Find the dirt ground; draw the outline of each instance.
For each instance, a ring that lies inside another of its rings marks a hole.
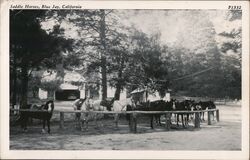
[[[216,107],[220,110],[220,122],[212,121],[212,125],[207,125],[207,122],[201,122],[201,129],[194,129],[192,121],[187,129],[173,125],[171,131],[166,131],[163,126],[156,126],[155,129],[151,129],[149,125],[149,119],[146,117],[140,117],[138,124],[138,134],[129,133],[128,123],[123,116],[121,117],[119,123],[119,127],[115,128],[114,120],[110,117],[98,121],[98,128],[94,122],[90,122],[89,129],[88,131],[81,131],[75,128],[73,120],[75,115],[69,113],[65,118],[65,127],[63,131],[59,129],[59,114],[54,114],[51,126],[51,134],[41,134],[41,128],[42,126],[40,121],[34,121],[32,125],[29,125],[28,132],[24,133],[19,126],[14,125],[10,127],[10,149],[13,150],[241,150],[241,105],[220,105]]]

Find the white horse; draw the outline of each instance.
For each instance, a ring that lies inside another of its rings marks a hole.
[[[115,100],[113,104],[113,111],[126,111],[127,110],[127,106],[130,105],[130,106],[134,106],[135,104],[132,98],[126,98],[128,99],[120,100]]]
[[[94,111],[111,111],[112,106],[114,102],[114,98],[110,100],[105,99],[107,100],[91,100],[91,106]]]
[[[128,98],[126,99],[120,100],[116,100],[114,101],[112,110],[115,111],[127,111],[129,109],[131,110],[132,108],[136,108],[134,107],[136,106],[134,100],[132,98]],[[116,128],[118,128],[118,124],[119,114],[115,114],[114,117],[116,125]],[[126,117],[129,121],[129,116],[127,113]],[[130,108],[127,107],[129,106]],[[129,122],[130,124],[130,121]]]
[[[77,99],[73,102],[72,106],[74,110],[81,111],[86,111],[88,106],[86,105],[88,102],[87,103],[88,99],[86,97],[85,99],[79,98],[81,99]],[[75,123],[76,121],[75,127],[77,128],[79,125],[80,129],[82,129],[81,114],[82,113],[75,113]],[[83,105],[84,103],[86,104],[84,105]]]
[[[79,108],[77,110],[86,111],[104,111],[111,110],[111,106],[113,102],[113,100],[110,101],[106,100],[94,100],[90,98],[86,97],[88,98],[83,99],[82,102],[78,102],[80,101],[78,100],[75,101],[73,106],[74,106],[74,110],[76,110],[75,108]],[[88,122],[90,119],[94,119],[96,123],[97,127],[98,125],[96,120],[102,118],[103,118],[103,114],[99,114],[95,113],[94,114],[90,113],[84,113],[83,116],[82,120],[81,118],[81,113],[76,113],[76,119],[78,123],[78,125],[80,125],[81,130],[83,130],[83,126],[87,126],[85,128],[86,130],[88,126]],[[77,104],[79,103],[78,107],[76,107],[75,103],[76,104]],[[84,125],[85,124],[87,125]]]

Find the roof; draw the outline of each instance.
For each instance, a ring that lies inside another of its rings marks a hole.
[[[67,90],[72,90],[72,89],[74,90],[77,89],[75,90],[80,89],[76,86],[71,84],[65,83],[64,83],[60,85],[60,89]]]
[[[145,89],[138,89],[140,88],[137,89],[132,91],[131,94],[133,94],[140,93],[145,91]]]
[[[84,82],[86,81],[84,77],[80,74],[74,71],[69,71],[65,70],[64,72],[65,74],[63,78],[64,80],[64,82]],[[40,76],[42,79],[42,81],[52,81],[58,78],[59,78],[61,77],[57,77],[57,73],[56,71],[50,72],[44,71],[44,70],[42,71],[33,71],[32,75],[33,74],[35,76]]]
[[[66,82],[85,82],[85,78],[80,74],[74,71],[65,71],[64,80]]]

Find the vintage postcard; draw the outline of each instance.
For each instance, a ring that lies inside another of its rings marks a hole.
[[[1,102],[1,135],[0,158],[5,159],[159,159],[249,159],[249,1],[88,1],[28,1],[6,0],[1,3]]]

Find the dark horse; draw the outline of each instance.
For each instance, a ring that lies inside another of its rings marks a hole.
[[[47,122],[48,129],[48,133],[50,133],[50,120],[53,114],[54,106],[54,102],[52,100],[45,102],[45,105],[40,105],[42,106],[37,109],[33,109],[37,111],[23,111],[19,112],[21,113],[20,117],[21,121],[21,126],[24,130],[25,132],[27,129],[27,123],[29,118],[32,118],[39,119],[43,120],[43,127],[42,131],[44,134],[45,130],[45,122]],[[30,104],[29,107],[31,106]],[[36,108],[38,107],[33,107]]]
[[[192,109],[192,108],[194,101],[192,100],[185,100],[180,102],[175,100],[174,99],[175,103],[175,107],[174,110],[177,111],[191,111]],[[177,117],[176,122],[177,120],[177,126],[179,126],[179,116],[181,116],[181,120],[183,128],[184,128],[188,125],[189,119],[189,115],[191,114],[187,112],[185,113],[177,113]]]
[[[200,105],[202,110],[211,109],[216,109],[216,106],[213,101],[200,101],[198,104]],[[205,121],[204,114],[204,112],[202,112],[201,117],[202,121]],[[213,118],[214,120],[214,112],[212,112]]]
[[[137,106],[133,107],[130,105],[127,106],[127,111],[137,110],[138,111],[169,111],[173,110],[173,101],[171,100],[170,102],[166,102],[162,100],[159,100],[151,102],[146,102],[139,104],[141,105],[135,105]],[[153,124],[154,122],[154,118],[155,120],[157,125],[158,123],[161,127],[161,123],[160,118],[162,114],[149,114],[150,120],[150,125],[153,130],[154,126]],[[127,115],[127,120],[129,120],[129,115]]]

